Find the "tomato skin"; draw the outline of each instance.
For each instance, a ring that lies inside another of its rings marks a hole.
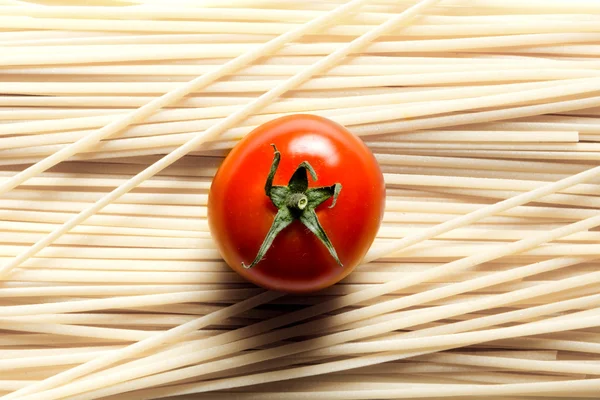
[[[328,287],[348,275],[360,262],[373,242],[382,220],[385,203],[385,186],[382,173],[373,155],[360,139],[333,121],[312,115],[293,115],[276,119],[257,128],[240,141],[226,158],[215,175],[209,192],[208,209],[208,221],[212,236],[222,257],[230,267],[251,282],[268,289],[291,293],[313,292]],[[242,262],[249,263],[254,259],[278,211],[264,191],[264,187],[274,155],[272,144],[281,152],[281,159],[273,184],[285,186],[300,163],[307,160],[317,173],[318,181],[309,180],[309,187],[319,187],[342,183],[342,189],[334,207],[329,209],[333,199],[327,200],[315,210],[321,225],[333,244],[343,265],[339,266],[321,241],[300,222],[296,220],[278,235],[262,260],[251,269],[243,269]]]

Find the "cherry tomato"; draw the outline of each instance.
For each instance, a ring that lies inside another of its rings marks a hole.
[[[313,292],[328,287],[345,277],[356,267],[372,244],[381,223],[385,202],[385,187],[381,171],[375,158],[361,140],[343,127],[325,118],[309,115],[293,115],[276,119],[257,128],[240,141],[227,156],[217,172],[210,188],[208,204],[208,220],[212,236],[223,258],[230,267],[251,282],[268,289],[291,293]]]

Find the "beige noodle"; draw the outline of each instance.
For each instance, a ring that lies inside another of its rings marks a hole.
[[[600,231],[600,60],[600,4],[583,0],[304,0],[99,0],[87,4],[58,0],[0,0],[0,399],[105,399],[249,399],[552,398],[589,398],[597,396],[600,352]],[[304,112],[330,118],[357,134],[373,152],[384,173],[387,195],[382,227],[361,265],[342,282],[314,294],[296,296],[267,291],[245,281],[224,263],[209,233],[207,201],[212,178],[228,151],[252,129],[276,117]]]

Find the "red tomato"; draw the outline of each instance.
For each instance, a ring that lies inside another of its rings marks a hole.
[[[283,292],[298,293],[320,290],[337,282],[349,274],[363,258],[373,241],[381,223],[385,202],[385,187],[382,174],[375,158],[361,140],[341,126],[325,118],[309,115],[294,115],[276,119],[257,128],[238,143],[225,159],[214,178],[209,194],[208,207],[208,219],[211,232],[220,253],[229,266],[248,280],[262,287]],[[270,245],[265,239],[273,226],[282,228]],[[259,254],[260,245],[266,246],[266,253],[251,264]],[[318,177],[315,181],[310,175],[311,166]],[[272,187],[266,182],[273,170]],[[279,164],[275,171],[274,159],[280,157]],[[328,239],[333,250],[326,246]]]

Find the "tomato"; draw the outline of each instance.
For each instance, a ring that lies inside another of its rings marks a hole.
[[[293,115],[276,119],[255,129],[240,141],[227,156],[218,170],[211,185],[208,203],[208,218],[211,234],[221,255],[229,266],[248,280],[264,288],[291,293],[313,292],[328,287],[345,277],[359,264],[374,240],[383,216],[385,201],[385,187],[382,173],[374,156],[361,140],[343,127],[327,119],[311,115]]]

